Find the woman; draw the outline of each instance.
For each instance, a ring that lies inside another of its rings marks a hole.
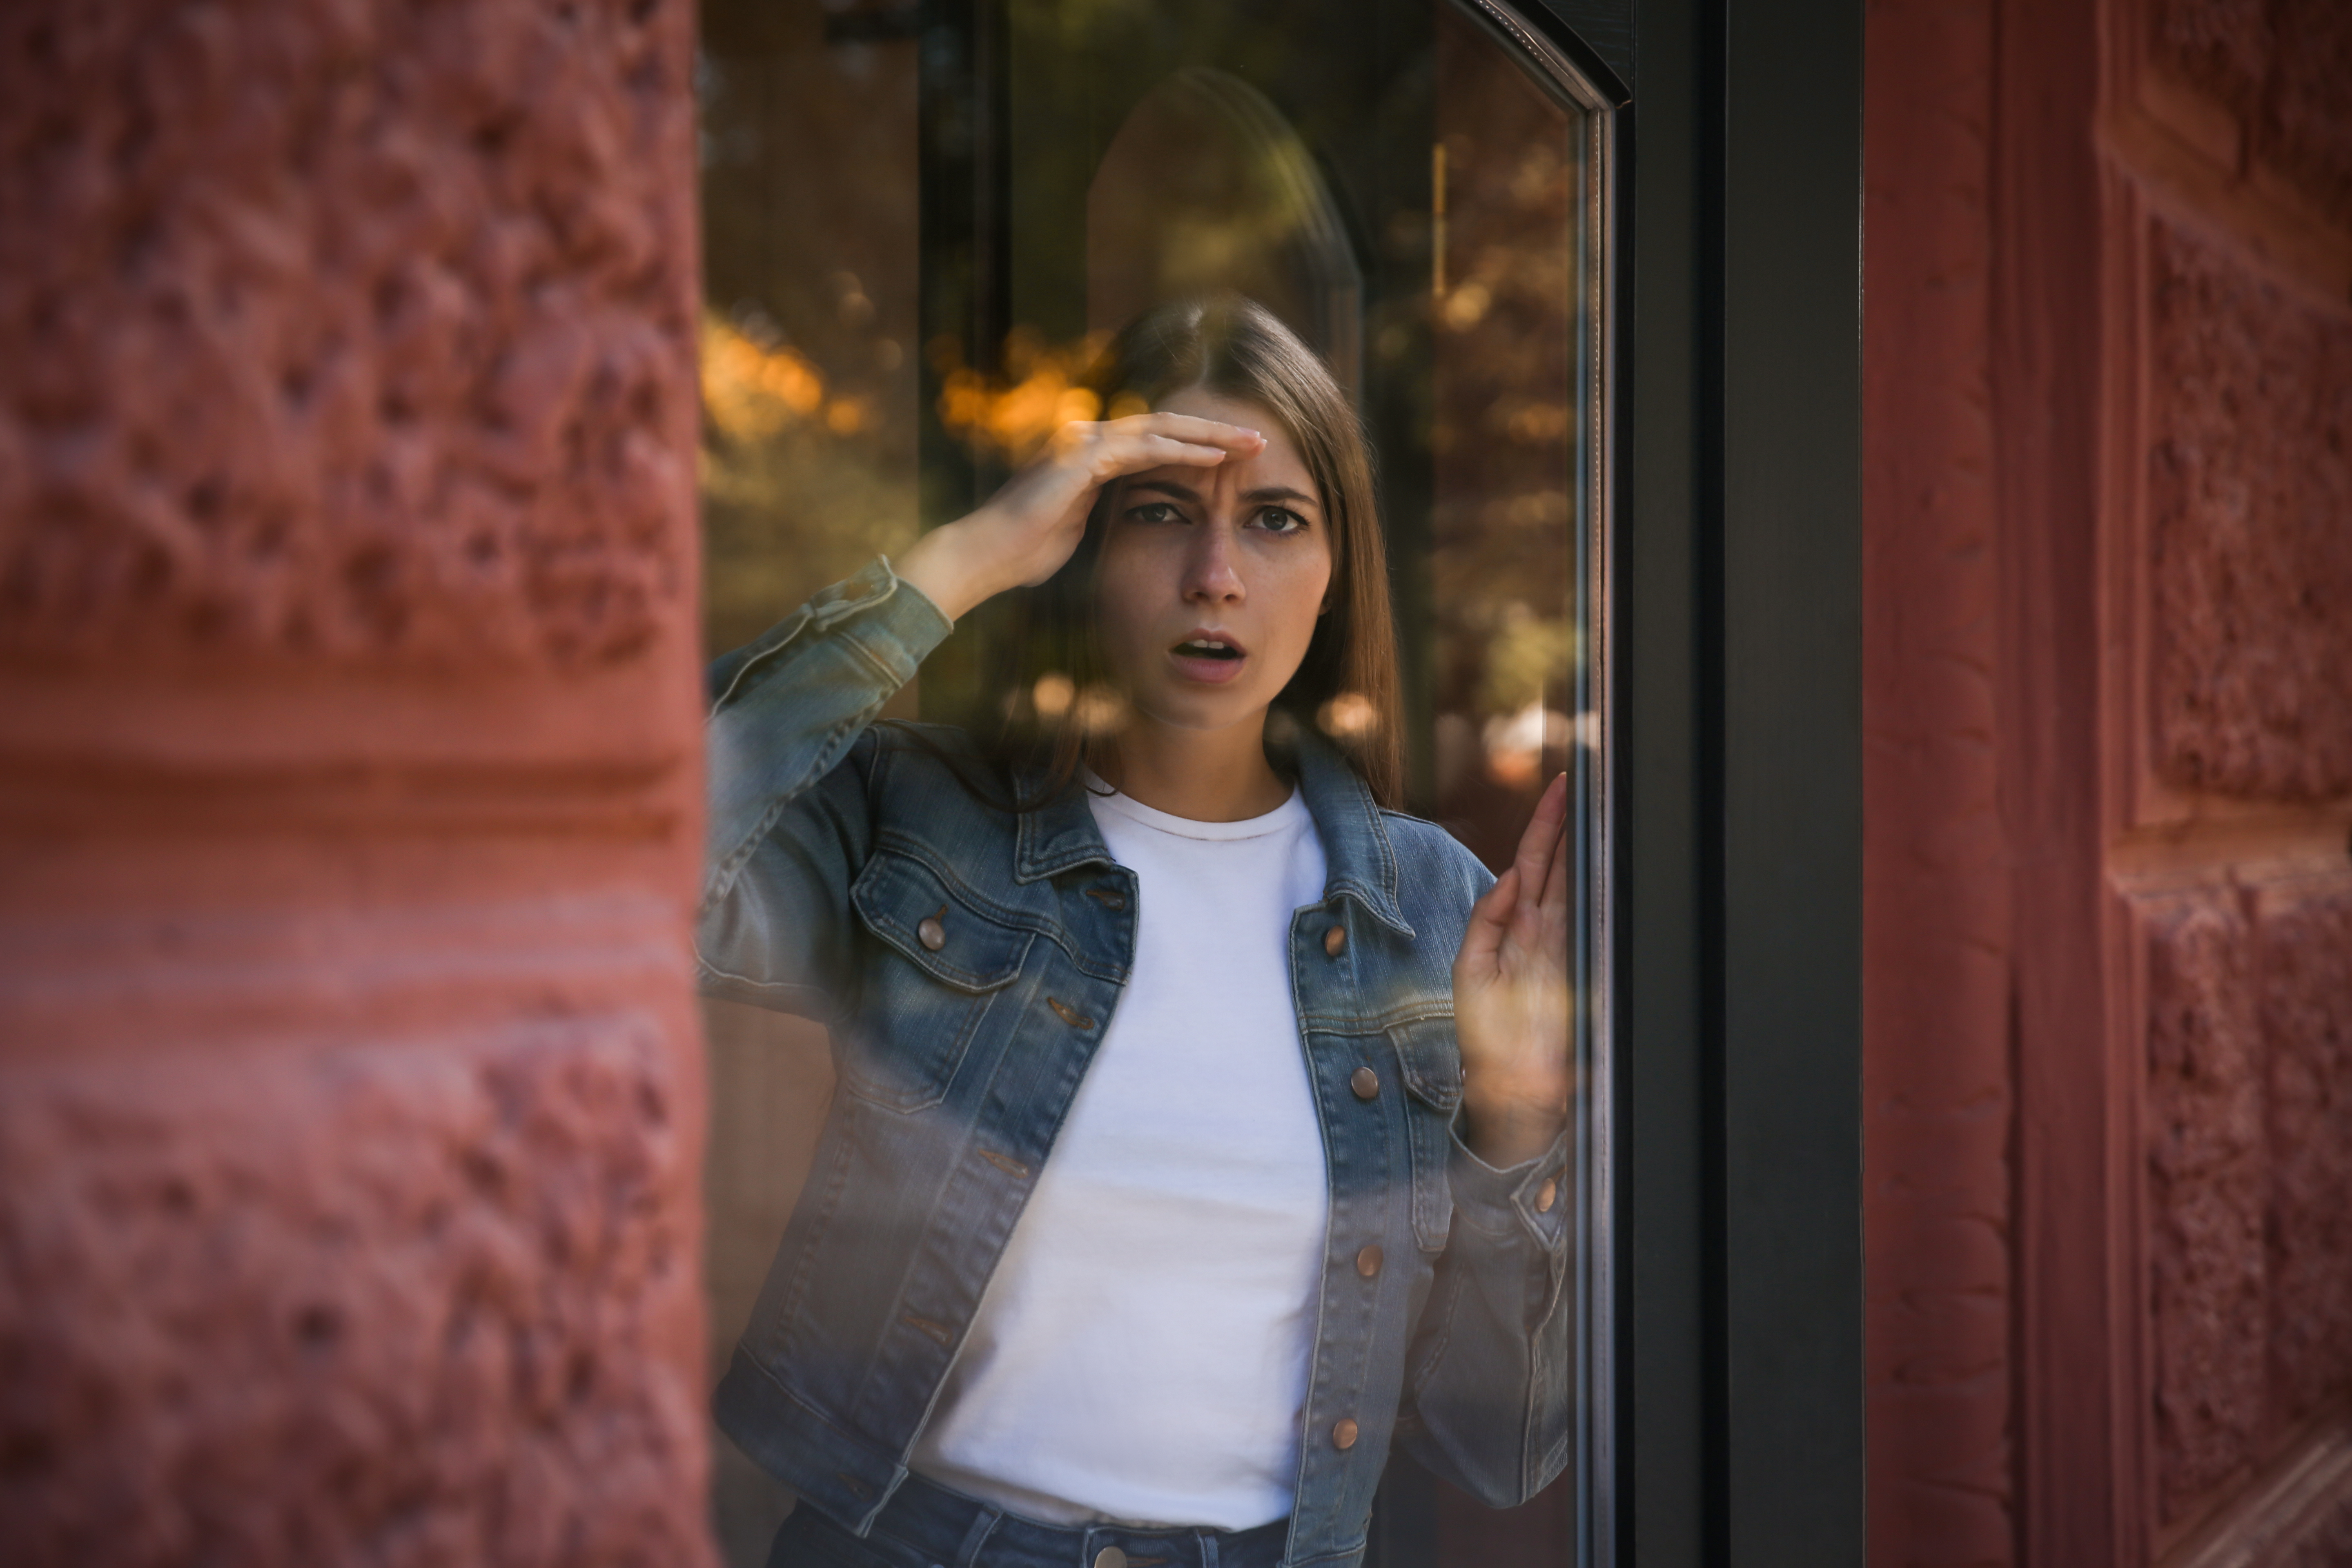
[[[1120,335],[1098,387],[1117,418],[1071,426],[983,508],[817,597],[714,669],[712,855],[698,940],[706,990],[827,1021],[840,1082],[804,1192],[715,1405],[723,1428],[801,1499],[771,1562],[895,1568],[1255,1568],[1358,1562],[1390,1439],[1490,1503],[1519,1501],[1558,1473],[1570,1440],[1565,1345],[1568,861],[1564,783],[1555,780],[1499,881],[1439,828],[1397,813],[1397,686],[1381,541],[1360,427],[1322,363],[1262,308],[1234,298],[1161,307]],[[993,737],[871,721],[955,621],[993,595],[1027,587],[1028,629],[1010,642],[1028,700]],[[1345,713],[1343,750],[1316,732],[1323,713]]]

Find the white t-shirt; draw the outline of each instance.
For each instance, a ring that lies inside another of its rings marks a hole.
[[[1112,855],[1138,876],[1139,899],[1134,969],[910,1460],[920,1474],[1013,1512],[1060,1525],[1098,1521],[1246,1530],[1291,1511],[1328,1210],[1323,1143],[1291,998],[1287,953],[1293,911],[1323,898],[1327,863],[1310,816],[1296,794],[1277,810],[1245,822],[1205,823],[1169,816],[1119,795],[1092,795],[1092,811]]]

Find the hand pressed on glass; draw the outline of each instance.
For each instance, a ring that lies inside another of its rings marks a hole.
[[[1502,1169],[1538,1156],[1552,1143],[1567,1122],[1572,1079],[1569,1055],[1570,989],[1568,963],[1570,909],[1567,777],[1562,773],[1545,791],[1519,843],[1514,863],[1476,904],[1454,966],[1456,1032],[1463,1067],[1465,1108],[1470,1147],[1487,1163]]]

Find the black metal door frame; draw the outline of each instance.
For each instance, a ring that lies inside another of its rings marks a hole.
[[[1854,1564],[1865,1559],[1861,1154],[1861,767],[1859,656],[1862,7],[1851,0],[1781,0],[1769,9],[1715,0],[1633,0],[1633,95],[1625,270],[1631,293],[1624,522],[1618,547],[1622,904],[1619,923],[1622,1152],[1620,1561],[1645,1564]]]

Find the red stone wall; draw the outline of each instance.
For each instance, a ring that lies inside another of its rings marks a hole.
[[[2232,900],[2191,896],[2149,911],[2148,1022],[2148,1132],[2153,1224],[2150,1247],[2151,1307],[2158,1324],[2155,1406],[2159,1488],[2168,1513],[2235,1474],[2271,1434],[2266,1403],[2264,1219],[2268,1187],[2264,1140],[2263,1054],[2257,1026],[2251,932]]]
[[[699,850],[695,601],[691,16],[681,0],[560,0],[508,5],[29,0],[0,9],[0,1537],[11,1563],[705,1562],[696,1179],[703,1095],[685,937]]]
[[[2300,885],[2291,882],[2265,889],[2257,908],[2257,1014],[2266,1047],[2266,1134],[2270,1163],[2270,1216],[2265,1259],[2269,1276],[2268,1375],[2274,1407],[2287,1423],[2317,1415],[2352,1389],[2352,890],[2341,877],[2323,873]]]
[[[2319,1563],[2352,1531],[2352,12],[2328,0],[1874,2],[1869,9],[1865,485],[1865,982],[1873,1560],[1883,1563]]]
[[[2113,878],[2137,959],[2120,1005],[2145,1018],[2150,1538],[2194,1558],[2261,1527],[2270,1479],[2341,1436],[2352,1394],[2352,13],[2321,0],[2247,8],[2153,0],[2118,6],[2105,125],[2116,182],[2105,241],[2135,299],[2107,379],[2117,440],[2106,536],[2115,559],[2114,797]],[[2352,1520],[2352,1488],[2341,1488],[2326,1508]]]
[[[2013,1560],[2010,1226],[2010,903],[1991,731],[1997,646],[1992,425],[1989,418],[1990,284],[1989,99],[1993,64],[1992,5],[1929,0],[1876,0],[1866,16],[1865,546],[1864,559],[1865,1173],[1871,1551],[1874,1563],[2005,1563]]]
[[[2352,793],[2352,311],[2314,308],[2250,271],[2224,240],[2156,216],[2147,233],[2149,370],[2148,531],[2157,773],[2168,785],[2234,798],[2317,802]]]
[[[2206,115],[2190,109],[2168,118],[2225,127],[2241,168],[2257,167],[2339,223],[2352,227],[2352,127],[2345,114],[2345,82],[2352,77],[2352,11],[2329,0],[2144,0],[2131,6],[2157,68],[2175,75],[2206,103]]]
[[[2223,1517],[2263,1471],[2316,1441],[2334,1443],[2352,1386],[2352,875],[2315,855],[2307,863],[2231,867],[2167,893],[2143,883],[2132,902],[2147,943],[2148,1200],[2155,1522],[2159,1539],[2208,1516]]]
[[[2118,538],[2145,562],[2144,641],[2147,736],[2126,826],[2163,835],[2162,869],[2130,868],[2122,883],[2149,942],[2150,1200],[2157,1524],[2176,1527],[2228,1508],[2231,1496],[2352,1396],[2352,1125],[2341,1106],[2352,1094],[2346,1021],[2352,1016],[2352,869],[2345,857],[2346,797],[2352,795],[2352,309],[2315,299],[2319,281],[2263,267],[2259,251],[2184,205],[2144,216],[2127,206],[2146,277],[2145,489],[2140,518],[2119,519]]]

